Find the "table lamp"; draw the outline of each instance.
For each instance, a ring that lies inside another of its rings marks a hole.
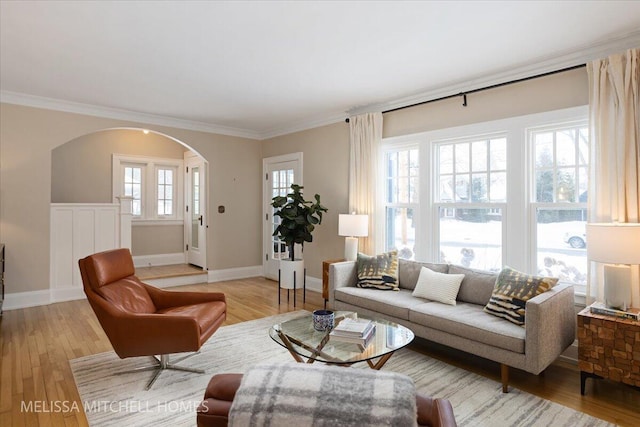
[[[587,255],[588,260],[597,262],[604,263],[604,293],[605,305],[610,308],[625,310],[629,307],[631,300],[631,265],[640,264],[640,223],[590,223],[586,225]]]
[[[358,237],[364,237],[368,236],[368,215],[358,215],[354,214],[340,214],[338,223],[340,236],[346,236],[345,243],[345,259],[349,261],[354,261],[357,259],[358,247]]]

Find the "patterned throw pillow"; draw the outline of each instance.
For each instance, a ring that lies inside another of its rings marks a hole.
[[[397,251],[393,250],[376,256],[369,256],[358,252],[357,261],[357,269],[358,281],[357,286],[363,288],[376,288],[386,290],[398,290],[399,286],[397,277],[398,273],[398,264]]]
[[[507,267],[505,267],[500,273],[496,281],[492,295],[488,304],[485,306],[484,311],[493,315],[504,318],[518,325],[524,326],[525,322],[525,307],[528,300],[550,289],[557,283],[558,279],[556,278],[532,276]]]

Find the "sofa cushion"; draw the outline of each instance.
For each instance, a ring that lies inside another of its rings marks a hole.
[[[456,299],[461,282],[464,277],[464,274],[448,274],[435,272],[426,267],[422,267],[417,283],[412,295],[417,297],[422,298],[451,305],[456,305]]]
[[[356,266],[357,270],[358,281],[357,286],[363,288],[374,288],[386,290],[398,290],[398,262],[397,251],[393,250],[376,256],[370,256],[362,253],[358,253]]]
[[[412,296],[412,291],[401,289],[397,292],[380,292],[379,290],[353,287],[342,287],[335,290],[335,300],[377,312],[384,316],[385,315],[407,320],[409,317],[409,308],[424,303],[424,301]]]
[[[456,265],[449,265],[449,274],[465,274],[459,290],[457,300],[460,301],[482,305],[486,305],[491,297],[497,277],[496,273],[480,270],[468,268]]]
[[[493,292],[489,301],[483,311],[508,320],[518,325],[524,326],[525,322],[525,314],[526,302],[530,299],[552,288],[557,282],[558,278],[542,277],[529,275],[507,267],[505,267],[500,273],[496,282]]]
[[[433,271],[441,273],[447,273],[449,269],[449,264],[441,264],[412,261],[414,260],[399,259],[398,274],[399,284],[400,288],[412,290],[415,289],[422,267],[426,267]]]
[[[499,348],[523,354],[525,350],[525,329],[512,323],[484,312],[483,307],[475,304],[460,302],[455,306],[441,304],[434,302],[428,302],[419,305],[413,306],[409,312],[409,321],[431,328]],[[441,344],[448,345],[445,341]]]

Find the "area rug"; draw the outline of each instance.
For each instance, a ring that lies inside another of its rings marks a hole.
[[[211,376],[217,373],[244,372],[252,365],[263,362],[289,362],[294,360],[286,350],[271,340],[267,332],[274,323],[310,314],[304,310],[221,327],[196,355],[182,362],[187,366],[206,370],[206,375],[193,374],[177,371],[164,371],[150,391],[143,390],[152,374],[148,372],[120,375],[114,373],[149,364],[148,358],[119,359],[112,351],[72,360],[70,364],[89,424],[96,427],[121,426],[133,427],[148,426],[196,426],[196,410]],[[500,383],[405,348],[395,353],[382,370],[404,373],[413,379],[418,390],[427,395],[450,399],[459,426],[606,426],[611,424],[574,410],[514,388],[507,394],[502,393]]]

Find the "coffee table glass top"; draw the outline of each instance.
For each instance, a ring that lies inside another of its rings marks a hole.
[[[329,335],[330,331],[316,331],[313,326],[312,314],[308,314],[298,318],[273,325],[269,332],[271,338],[276,342],[290,351],[295,358],[294,351],[297,355],[307,358],[309,362],[317,361],[338,364],[350,364],[385,356],[385,361],[393,352],[408,345],[414,338],[414,333],[409,329],[399,324],[378,318],[371,318],[367,316],[359,316],[356,312],[346,311],[336,311],[335,316],[335,322],[336,326],[345,317],[370,319],[374,321],[376,329],[374,335],[369,341],[365,349],[357,344],[337,340]]]

